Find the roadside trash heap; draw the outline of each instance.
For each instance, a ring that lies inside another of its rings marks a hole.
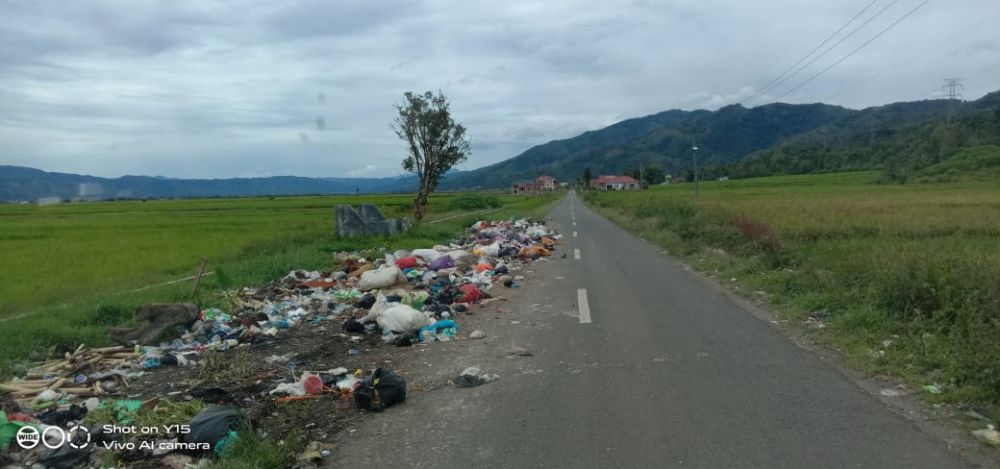
[[[561,235],[525,218],[494,222],[478,221],[451,244],[397,251],[335,252],[336,270],[327,272],[296,270],[260,289],[244,288],[230,295],[232,311],[189,304],[147,304],[136,309],[136,326],[109,329],[109,337],[121,346],[88,349],[82,346],[58,359],[34,364],[20,376],[0,385],[0,467],[9,462],[25,468],[37,463],[49,467],[72,467],[86,463],[100,439],[121,439],[119,435],[89,434],[91,445],[79,450],[66,445],[54,450],[41,445],[25,451],[15,440],[21,427],[32,427],[40,433],[53,426],[64,430],[67,442],[80,436],[68,431],[94,414],[123,425],[145,412],[166,413],[184,421],[170,422],[202,429],[194,435],[168,435],[167,443],[206,443],[217,455],[236,438],[237,423],[244,421],[238,410],[228,406],[193,407],[158,397],[144,401],[130,399],[129,382],[149,372],[166,373],[173,367],[201,367],[206,352],[221,352],[268,343],[294,328],[312,328],[351,343],[373,336],[399,347],[460,339],[460,318],[472,305],[504,300],[501,291],[520,287],[523,264],[551,256]],[[290,374],[276,377],[263,397],[281,401],[327,397],[353,400],[359,408],[378,412],[405,400],[407,382],[392,370],[377,368],[368,372],[339,365],[327,371],[297,371],[290,365]],[[469,388],[498,378],[469,368],[455,384]],[[166,450],[153,450],[132,457],[188,456]],[[285,365],[291,358],[274,355],[266,360],[273,366]],[[355,346],[349,347],[345,359],[362,352]],[[308,453],[329,456],[329,450],[315,450]],[[473,331],[469,338],[483,337],[482,331]],[[188,446],[187,454],[198,453]]]

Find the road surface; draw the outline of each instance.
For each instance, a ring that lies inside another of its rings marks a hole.
[[[488,307],[470,317],[472,327],[486,330],[489,339],[434,346],[415,352],[408,366],[416,390],[405,404],[375,416],[342,433],[333,465],[341,467],[657,468],[971,468],[945,444],[894,413],[838,371],[657,250],[582,205],[572,192],[552,210],[552,223],[566,235],[560,251],[568,256],[536,264],[524,286],[496,311]],[[475,388],[454,388],[446,381],[468,365],[501,374],[500,380]],[[533,351],[532,357],[510,356],[504,351],[515,345]]]

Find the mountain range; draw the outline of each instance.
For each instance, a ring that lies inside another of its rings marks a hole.
[[[508,160],[476,169],[449,173],[439,186],[439,190],[492,189],[509,187],[511,183],[547,173],[561,181],[575,182],[588,169],[592,175],[621,173],[642,165],[646,167],[656,166],[670,174],[691,173],[691,145],[698,145],[699,167],[710,177],[725,175],[735,177],[861,169],[883,169],[891,180],[939,163],[961,149],[981,145],[1000,145],[1000,92],[994,92],[974,101],[930,100],[897,103],[858,110],[823,104],[771,104],[750,108],[732,104],[714,111],[700,110],[691,111],[673,110],[631,119],[573,137],[536,146]],[[393,192],[411,192],[417,183],[413,176],[386,178],[312,178],[288,176],[223,179],[178,179],[143,176],[109,178],[49,172],[24,167],[0,166],[0,201],[32,201],[41,198],[76,199],[202,197]]]

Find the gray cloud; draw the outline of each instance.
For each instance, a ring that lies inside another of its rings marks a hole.
[[[628,118],[674,108],[714,108],[737,102],[778,74],[863,7],[866,1],[770,0],[764,2],[675,0],[502,2],[426,0],[344,1],[295,0],[279,1],[120,2],[95,0],[86,2],[0,1],[0,154],[0,163],[106,176],[152,174],[179,177],[218,177],[287,174],[318,176],[390,176],[399,174],[404,148],[389,129],[394,110],[404,91],[443,90],[452,100],[455,117],[468,127],[474,150],[466,169],[506,159],[536,144],[568,137]],[[791,102],[825,101],[855,107],[926,98],[948,76],[968,76],[964,94],[971,99],[999,86],[995,71],[974,73],[1000,61],[1000,53],[991,26],[1000,16],[995,0],[964,0],[960,2],[933,2],[863,51],[783,100]],[[919,2],[904,0],[809,69],[755,103],[766,102],[859,45]]]

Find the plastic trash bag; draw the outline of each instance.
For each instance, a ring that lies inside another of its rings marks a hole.
[[[403,269],[414,268],[418,266],[418,261],[416,257],[403,257],[401,258],[397,258],[395,264],[398,268]]]
[[[378,412],[404,401],[406,396],[406,383],[404,379],[390,370],[376,368],[371,376],[364,378],[360,387],[354,392],[355,402],[362,408]]]
[[[475,249],[474,252],[479,255],[483,256],[494,257],[498,257],[500,250],[500,246],[499,242],[495,242],[489,245],[480,247]]]
[[[245,420],[242,414],[236,409],[227,405],[207,407],[189,422],[190,432],[181,436],[186,443],[208,443],[214,446],[220,441],[228,437],[231,431],[238,430]]]
[[[454,261],[452,257],[448,254],[444,254],[439,256],[429,263],[429,270],[435,271],[454,267]]]
[[[411,255],[415,257],[419,258],[429,263],[438,258],[442,254],[434,249],[416,249],[412,251]]]
[[[373,304],[369,310],[369,313],[360,321],[364,322],[377,321],[383,311],[389,307],[389,303],[387,297],[383,293],[379,292]]]
[[[393,266],[366,272],[362,275],[360,280],[357,285],[358,289],[363,291],[368,290],[386,288],[394,285],[398,283],[406,283],[406,277],[398,267]]]
[[[50,469],[71,469],[78,466],[82,463],[89,459],[90,455],[95,446],[88,445],[85,448],[77,449],[67,444],[52,449],[44,447],[39,451],[38,464]]]
[[[534,226],[526,230],[526,235],[532,239],[537,240],[541,238],[547,234],[547,232],[544,227],[538,226]]]
[[[458,387],[475,387],[499,379],[499,375],[485,373],[477,367],[468,367],[458,376],[451,381]]]
[[[448,256],[451,257],[454,262],[457,262],[470,254],[466,251],[461,249],[455,249],[457,250],[452,250],[447,253]]]
[[[441,320],[434,323],[421,329],[418,335],[420,341],[424,342],[428,341],[432,338],[440,338],[439,336],[443,335],[449,338],[453,337],[457,334],[458,326],[454,320],[447,319],[449,320]]]
[[[379,326],[384,330],[389,330],[396,333],[411,333],[433,323],[433,320],[427,317],[424,313],[404,304],[393,304],[380,313],[376,319]]]
[[[518,257],[525,258],[545,257],[549,255],[549,251],[541,246],[534,245],[532,246],[528,246],[521,249],[518,254]]]
[[[476,285],[472,284],[464,284],[459,287],[459,289],[463,294],[458,300],[458,302],[465,303],[470,303],[478,301],[483,298],[483,294]]]

